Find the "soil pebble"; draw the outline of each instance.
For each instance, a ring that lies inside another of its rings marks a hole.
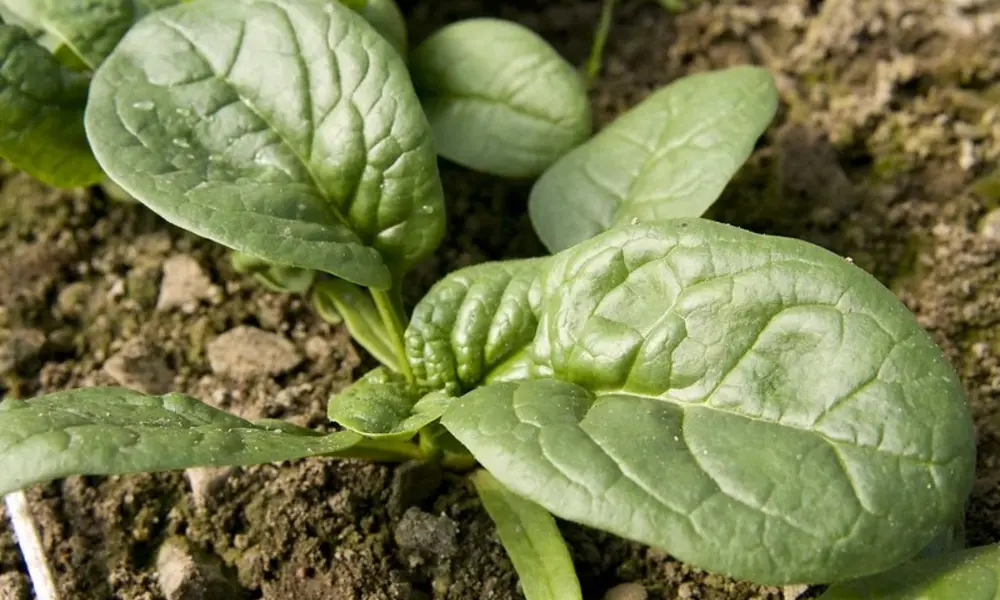
[[[644,586],[636,583],[624,583],[611,588],[605,595],[603,600],[647,600],[648,594]]]
[[[16,329],[9,332],[5,339],[0,338],[0,375],[23,369],[38,357],[46,341],[45,334],[39,330],[27,328],[28,329]]]
[[[162,592],[167,600],[207,600],[227,598],[237,599],[244,596],[238,586],[223,573],[218,560],[197,551],[183,538],[175,537],[167,540],[159,549],[156,560],[158,581]]]
[[[1000,209],[994,209],[988,213],[980,220],[978,230],[979,234],[988,240],[996,242],[1000,242]]]
[[[440,487],[442,479],[442,469],[438,464],[420,461],[411,461],[401,465],[394,472],[390,490],[390,496],[387,507],[391,516],[398,519],[405,511],[429,498]]]
[[[199,467],[184,470],[192,493],[192,498],[195,506],[201,509],[210,506],[213,496],[222,489],[226,481],[236,469],[232,467]]]
[[[411,507],[402,516],[395,528],[395,539],[399,547],[411,555],[414,553],[444,559],[454,557],[458,549],[458,528],[456,523],[450,518],[444,515],[436,516],[425,512],[416,507]]]
[[[112,378],[119,384],[147,394],[164,394],[170,391],[175,374],[169,367],[163,354],[142,339],[134,339],[106,361],[103,368],[104,372]]]
[[[795,585],[790,585],[782,587],[782,594],[783,600],[797,600],[804,595],[809,590],[809,586],[804,584],[799,584]]]
[[[208,344],[207,353],[212,371],[218,375],[223,375],[242,380],[262,376],[276,376],[290,371],[301,363],[302,357],[292,343],[282,336],[249,326],[239,326],[224,333]]]
[[[29,583],[27,579],[23,574],[15,572],[6,573],[0,574],[0,600],[28,600],[29,596]]]
[[[178,308],[185,312],[193,312],[199,301],[207,299],[211,296],[212,282],[205,273],[198,261],[188,255],[181,254],[170,257],[163,263],[163,275],[156,307],[160,311]]]

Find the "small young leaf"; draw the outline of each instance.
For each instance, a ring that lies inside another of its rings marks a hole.
[[[447,159],[475,170],[502,176],[524,178],[537,176],[561,156],[587,138],[592,128],[589,100],[581,76],[544,39],[522,25],[497,19],[479,18],[448,25],[424,41],[412,54],[410,64],[414,82],[433,127],[438,152]]]
[[[865,578],[832,586],[821,596],[820,600],[993,600],[1000,598],[1000,543],[969,549],[908,563],[889,571]]]
[[[406,59],[408,55],[408,34],[404,16],[394,0],[367,0],[358,12],[395,48],[402,58]]]
[[[738,171],[773,118],[778,103],[773,77],[765,69],[744,66],[684,77],[659,90],[589,140],[560,159],[535,183],[529,198],[529,215],[540,239],[552,253],[565,249],[617,225],[679,217],[698,217],[716,201],[733,175]]]
[[[316,275],[316,271],[272,264],[264,260],[245,254],[233,251],[230,258],[233,269],[239,273],[251,274],[259,282],[271,291],[290,293],[305,293],[312,285]]]
[[[115,181],[167,221],[236,250],[278,264],[326,272],[363,286],[387,290],[400,275],[435,249],[444,231],[443,193],[438,174],[432,134],[401,58],[363,18],[338,2],[323,0],[201,0],[153,13],[134,26],[95,74],[85,123],[98,160]]]
[[[345,390],[333,396],[328,405],[328,417],[346,428],[368,437],[380,437],[409,438],[416,434],[421,428],[438,419],[453,399],[440,392],[435,392],[423,397],[409,386],[403,377],[384,368],[380,367],[368,373]]]
[[[50,394],[28,401],[9,399],[0,404],[0,495],[38,483],[73,475],[104,475],[173,470],[199,466],[239,466],[294,459],[343,451],[360,441],[361,437],[351,432],[340,432],[324,435],[300,428],[295,430],[255,424],[180,394],[153,396],[122,388],[88,388]]]
[[[360,344],[379,361],[394,372],[401,372],[398,359],[379,313],[371,297],[366,291],[351,283],[336,278],[324,277],[316,281],[311,294],[312,303],[319,313],[330,322],[334,322],[329,315],[336,315],[344,321],[354,340]]]
[[[429,389],[444,389],[453,394],[472,389],[497,368],[531,342],[537,327],[532,288],[544,259],[529,259],[472,266],[452,273],[434,285],[415,308],[405,335],[406,353],[418,384]]]
[[[496,525],[500,539],[519,577],[521,586],[526,600],[573,600],[582,599],[582,594],[574,566],[567,547],[551,514],[541,507],[510,492],[485,470],[480,469],[470,477],[486,510]]]
[[[534,368],[523,376],[553,378],[491,384],[460,397],[441,421],[503,485],[562,517],[658,547],[697,567],[767,584],[828,582],[869,575],[912,557],[961,515],[973,479],[975,451],[972,421],[957,374],[903,304],[874,278],[836,255],[803,241],[759,235],[702,219],[672,219],[664,222],[613,229],[548,259],[539,277],[537,334],[525,350]]]
[[[92,153],[84,131],[83,120],[89,78],[66,68],[19,27],[0,23],[0,156],[38,180],[57,187],[71,187],[91,185],[103,179],[103,173]]]

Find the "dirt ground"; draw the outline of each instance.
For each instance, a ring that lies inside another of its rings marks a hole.
[[[979,471],[965,526],[970,544],[1000,542],[1000,111],[1000,10],[993,0],[841,0],[705,1],[686,13],[671,16],[653,1],[620,2],[603,72],[591,95],[599,127],[656,88],[686,73],[744,63],[767,65],[778,78],[782,104],[778,119],[711,216],[755,230],[804,238],[851,258],[898,293],[933,335],[961,375],[977,420]],[[270,293],[232,272],[222,250],[165,225],[140,206],[111,202],[98,193],[53,191],[19,174],[5,172],[0,187],[0,382],[5,394],[26,396],[84,385],[121,383],[152,391],[180,390],[248,416],[284,417],[313,427],[325,426],[325,399],[374,365],[340,328],[323,323],[298,297]],[[315,459],[227,471],[100,478],[76,477],[29,491],[64,599],[158,600],[165,597],[158,580],[158,549],[166,542],[193,547],[202,579],[217,587],[214,597],[285,600],[505,600],[522,598],[513,572],[480,505],[464,481],[416,466],[392,467],[349,461]],[[764,588],[698,571],[654,550],[563,523],[588,599],[601,599],[612,587],[614,600],[806,598],[817,590]],[[406,297],[412,303],[447,270],[490,259],[543,254],[525,215],[528,184],[507,182],[443,165],[452,228],[441,251],[407,280]],[[415,42],[446,21],[489,14],[520,21],[544,35],[573,63],[583,65],[600,8],[598,1],[423,1],[404,3]],[[11,534],[0,525],[0,598],[26,593],[23,567]],[[274,361],[241,371],[240,345],[222,333],[251,326]]]

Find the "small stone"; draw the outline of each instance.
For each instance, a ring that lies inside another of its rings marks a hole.
[[[46,341],[45,333],[36,329],[23,328],[11,330],[5,338],[0,338],[0,375],[24,368],[38,357]]]
[[[175,373],[167,364],[165,358],[162,353],[142,339],[135,339],[126,344],[121,350],[107,360],[103,367],[104,372],[121,385],[148,394],[163,394],[170,391]]]
[[[227,480],[235,471],[235,467],[198,467],[185,469],[185,475],[188,480],[195,506],[201,509],[206,508],[211,504],[212,497],[220,491]]]
[[[169,600],[209,600],[217,598],[242,598],[242,592],[237,585],[223,574],[219,560],[196,551],[184,538],[175,537],[167,540],[160,548],[157,555],[156,566],[159,585],[164,596]]]
[[[688,599],[694,597],[694,586],[691,582],[686,582],[681,584],[678,588],[677,593],[677,598],[682,599]]]
[[[74,282],[61,289],[57,297],[55,305],[57,311],[59,315],[69,317],[78,317],[86,313],[88,308],[92,292],[91,286],[85,282]]]
[[[395,528],[395,539],[400,548],[434,556],[441,558],[451,558],[458,552],[457,536],[458,528],[455,522],[446,516],[435,516],[425,512],[416,507],[412,507],[405,512]]]
[[[29,583],[26,577],[22,573],[16,572],[7,572],[0,575],[0,600],[28,600],[29,596]]]
[[[390,490],[390,495],[387,506],[389,513],[393,518],[397,518],[410,508],[426,499],[438,489],[442,480],[442,470],[437,463],[418,461],[409,461],[397,467],[393,475]]]
[[[810,587],[806,584],[796,584],[794,585],[786,585],[782,589],[783,600],[796,600],[806,593]]]
[[[186,312],[192,312],[197,305],[198,301],[208,299],[211,294],[212,283],[200,265],[192,256],[181,254],[168,258],[163,265],[163,276],[156,308],[160,310],[169,310],[175,308],[180,308]]]
[[[994,242],[1000,242],[1000,209],[994,209],[988,213],[979,221],[978,230],[980,235]]]
[[[302,358],[293,344],[282,336],[249,326],[239,326],[224,333],[208,344],[207,353],[210,364],[214,373],[240,379],[247,379],[258,376],[276,376],[291,370],[300,364]]]
[[[623,583],[608,590],[604,597],[604,600],[647,600],[648,596],[648,592],[641,584],[633,583]]]

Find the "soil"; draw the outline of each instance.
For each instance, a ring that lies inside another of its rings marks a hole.
[[[972,545],[1000,541],[1000,169],[1000,10],[989,0],[711,1],[674,16],[652,1],[621,1],[592,100],[599,127],[655,89],[686,73],[744,63],[764,64],[777,75],[782,101],[779,117],[711,216],[753,230],[804,238],[850,258],[894,289],[936,339],[961,376],[976,418],[979,456],[977,478],[965,525]],[[312,427],[325,428],[325,400],[375,364],[340,328],[323,323],[298,297],[269,292],[231,271],[224,250],[172,228],[139,206],[111,201],[97,191],[55,191],[7,170],[0,186],[0,363],[4,394],[26,396],[74,387],[118,383],[183,391],[244,415],[284,418]],[[312,460],[196,474],[169,473],[106,478],[78,477],[30,489],[29,496],[64,598],[164,599],[156,570],[158,547],[177,536],[214,561],[245,598],[362,600],[522,599],[513,571],[480,504],[461,479],[420,472],[420,465],[395,467],[332,459]],[[544,254],[524,214],[529,183],[503,181],[443,164],[451,230],[441,251],[409,277],[405,293],[411,304],[447,270],[486,260]],[[588,599],[597,599],[622,582],[637,582],[651,598],[748,599],[809,597],[818,590],[765,588],[698,571],[655,550],[562,522]],[[540,32],[572,63],[583,65],[600,8],[599,1],[423,1],[403,3],[415,42],[446,21],[487,14],[517,20]],[[223,333],[242,326],[281,336],[274,348],[284,362],[255,374],[216,368],[208,346]],[[24,587],[23,567],[11,534],[0,526],[0,593]],[[441,483],[417,494],[400,492],[408,479]],[[180,283],[166,280],[163,266],[169,259],[179,273],[189,273]]]

